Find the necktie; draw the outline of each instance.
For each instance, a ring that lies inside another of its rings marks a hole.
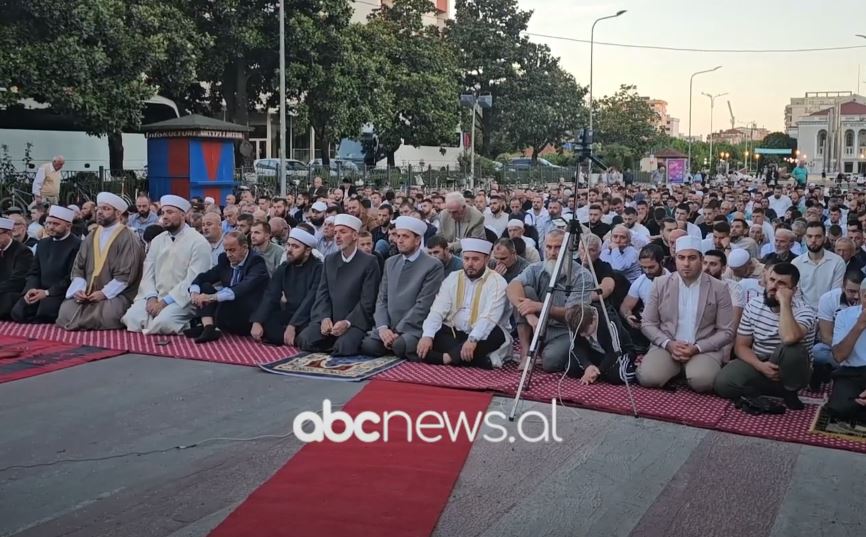
[[[240,268],[238,267],[234,267],[233,270],[232,279],[231,277],[230,287],[235,285],[239,282],[240,278]]]

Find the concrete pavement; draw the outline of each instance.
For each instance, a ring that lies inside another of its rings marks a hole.
[[[198,537],[207,535],[232,509],[292,456],[301,447],[293,437],[242,442],[214,441],[190,449],[170,449],[215,437],[247,438],[265,434],[286,435],[298,411],[319,409],[325,396],[337,404],[348,400],[364,385],[268,375],[252,368],[173,359],[127,355],[0,385],[0,535],[103,537]],[[863,535],[866,515],[859,507],[866,492],[866,459],[858,454],[736,436],[648,420],[575,409],[559,409],[558,427],[563,444],[492,444],[477,440],[435,532],[439,536],[694,536],[795,537]],[[63,458],[101,458],[105,460],[2,470],[11,465],[31,465]],[[507,410],[509,401],[496,398],[490,410]],[[104,459],[111,456],[165,449],[169,451]],[[526,406],[550,413],[543,404]]]

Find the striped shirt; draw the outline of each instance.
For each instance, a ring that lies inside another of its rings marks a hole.
[[[747,336],[752,337],[752,348],[759,359],[766,360],[774,353],[781,343],[779,331],[780,318],[778,313],[771,310],[765,303],[763,299],[757,298],[749,301],[744,310],[737,332],[738,336]],[[793,302],[793,312],[795,321],[806,329],[806,335],[802,341],[810,353],[815,337],[815,332],[817,324],[816,313],[803,301],[798,299]]]

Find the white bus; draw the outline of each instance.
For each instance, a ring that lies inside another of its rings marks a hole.
[[[89,136],[77,125],[74,117],[54,113],[49,105],[24,98],[16,106],[0,107],[0,146],[5,146],[13,165],[21,172],[34,171],[40,165],[51,160],[54,155],[63,155],[65,159],[64,171],[98,171],[100,167],[109,169],[109,149],[107,136]],[[124,158],[123,167],[129,170],[144,170],[147,165],[147,145],[143,133],[123,133]],[[157,96],[146,100],[141,124],[146,124],[179,117],[177,106],[172,100]],[[24,164],[27,144],[31,144],[30,153],[31,163],[28,170]]]

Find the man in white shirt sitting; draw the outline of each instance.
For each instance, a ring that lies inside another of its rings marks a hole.
[[[841,287],[845,272],[846,265],[842,258],[824,248],[825,232],[823,225],[818,221],[808,222],[806,233],[806,244],[808,251],[795,259],[792,263],[799,270],[800,278],[799,287],[807,303],[813,306],[817,304],[823,294],[835,288]]]

